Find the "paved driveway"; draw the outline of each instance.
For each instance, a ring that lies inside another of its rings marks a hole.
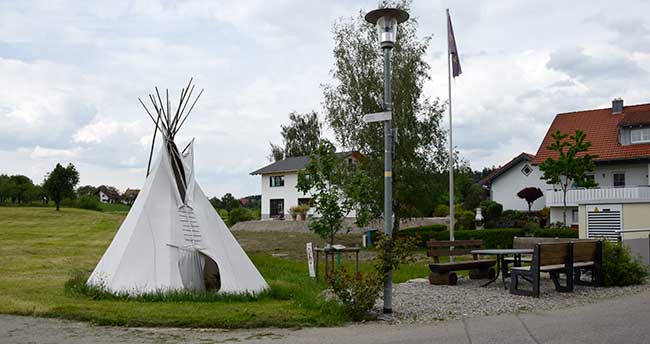
[[[77,322],[26,317],[0,315],[0,343],[196,343],[361,343],[500,343],[650,343],[650,293],[642,293],[550,313],[506,315],[441,322],[424,325],[404,326],[381,324],[354,325],[340,328],[314,328],[295,330],[281,329],[235,330],[165,329],[99,327]]]

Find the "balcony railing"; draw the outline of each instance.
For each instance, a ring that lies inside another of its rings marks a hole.
[[[608,187],[600,188],[578,189],[569,189],[566,196],[567,206],[576,206],[580,203],[587,203],[599,201],[610,201],[614,202],[619,201],[650,200],[650,185],[641,185],[643,186],[625,187]],[[546,201],[546,205],[550,207],[563,205],[563,191],[550,189],[545,191]]]

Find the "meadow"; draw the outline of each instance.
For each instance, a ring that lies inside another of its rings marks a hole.
[[[304,251],[305,243],[309,241],[322,245],[321,239],[310,233],[243,232],[234,233],[271,287],[271,291],[257,298],[223,298],[188,300],[184,298],[165,300],[156,299],[142,300],[99,298],[72,292],[64,286],[73,276],[88,275],[99,260],[126,215],[123,211],[101,212],[64,208],[59,213],[48,207],[0,207],[0,313],[62,318],[89,321],[102,325],[202,327],[237,328],[273,326],[279,327],[334,326],[348,321],[348,317],[339,305],[322,300],[321,293],[326,287],[322,281],[315,281],[309,277]],[[395,283],[427,275],[426,263],[414,262],[395,272]],[[359,235],[342,235],[338,241],[350,244],[360,242]],[[360,270],[365,271],[371,268],[370,262],[363,260]],[[363,257],[372,257],[371,252],[364,252]]]

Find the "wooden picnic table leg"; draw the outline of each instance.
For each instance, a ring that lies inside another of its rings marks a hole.
[[[496,261],[497,265],[496,272],[494,278],[485,283],[486,284],[481,285],[481,287],[485,287],[496,281],[501,273],[501,255],[496,255],[497,257]]]
[[[508,267],[506,262],[505,261],[505,255],[501,255],[498,259],[502,260],[501,261],[501,266],[503,271],[501,272],[501,276],[503,284],[505,289],[508,289],[506,282],[506,278],[508,274],[508,270],[507,272]]]

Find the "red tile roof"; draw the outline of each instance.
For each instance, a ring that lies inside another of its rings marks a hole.
[[[521,160],[530,161],[536,157],[534,155],[524,152],[523,152],[505,164],[501,166],[485,177],[479,181],[479,184],[482,185],[490,184],[494,179],[507,171],[512,167],[518,164]]]
[[[559,129],[562,133],[573,134],[578,129],[585,131],[587,140],[592,143],[588,153],[600,156],[593,161],[606,161],[645,158],[650,158],[650,144],[636,144],[623,146],[619,142],[619,127],[624,126],[644,124],[650,124],[650,103],[630,106],[625,106],[621,114],[612,114],[612,108],[607,108],[557,114],[533,159],[533,164],[539,164],[550,157],[557,157],[557,153],[546,148],[553,140],[551,135]]]

